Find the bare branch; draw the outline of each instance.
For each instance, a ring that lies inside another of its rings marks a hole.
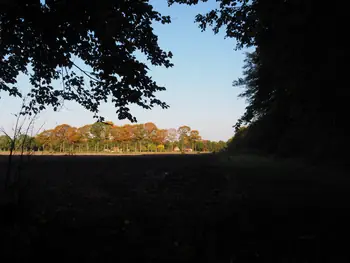
[[[95,78],[90,75],[91,73],[84,70],[78,66],[73,62],[71,63],[84,74],[90,78],[91,79],[97,82],[103,82]]]

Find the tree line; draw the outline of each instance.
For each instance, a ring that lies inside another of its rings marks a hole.
[[[79,127],[73,127],[67,124],[61,124],[52,129],[45,130],[35,136],[30,136],[25,134],[21,134],[15,138],[15,143],[13,144],[14,139],[6,135],[0,136],[0,149],[3,151],[9,151],[12,145],[15,150],[56,152],[113,152],[117,153],[138,152],[215,152],[220,151],[226,147],[226,143],[222,141],[217,142],[208,140],[203,140],[198,130],[193,130],[188,126],[182,126],[177,129],[173,128],[167,129],[159,129],[154,123],[150,122],[143,124],[128,124],[121,126],[117,126],[113,122],[97,122]]]
[[[234,82],[235,86],[243,86],[242,97],[247,100],[246,111],[235,125],[236,135],[231,142],[231,150],[247,150],[292,157],[312,157],[318,159],[345,157],[350,144],[347,128],[349,90],[345,81],[348,50],[344,36],[347,31],[347,10],[346,1],[339,1],[332,5],[313,0],[306,1],[300,0],[218,0],[215,9],[194,17],[201,30],[211,27],[216,34],[223,29],[227,38],[235,38],[238,49],[248,47],[254,49],[247,57],[242,78]],[[170,17],[162,15],[154,9],[150,1],[103,0],[97,1],[38,1],[28,4],[24,1],[3,0],[0,9],[0,90],[14,96],[27,96],[31,100],[24,106],[27,114],[36,114],[50,105],[55,110],[66,100],[75,101],[101,119],[99,109],[101,103],[111,99],[119,119],[137,120],[130,112],[129,105],[136,104],[146,109],[156,106],[167,108],[167,104],[156,98],[156,92],[165,90],[150,77],[148,66],[133,55],[135,50],[139,50],[153,66],[172,67],[172,53],[164,50],[159,46],[158,37],[154,34],[152,25],[158,22],[164,24],[172,23]],[[18,88],[17,78],[21,74],[29,75],[32,88],[28,95]],[[169,5],[178,4],[196,5],[208,0],[168,0]],[[73,62],[79,58],[92,69],[88,73]],[[63,87],[54,87],[52,80],[61,80]],[[186,141],[180,140],[183,146]]]
[[[221,29],[226,33],[226,37],[237,39],[237,48],[250,47],[253,51],[246,55],[243,76],[232,84],[244,88],[240,96],[248,101],[245,112],[235,125],[236,135],[231,142],[229,148],[233,151],[250,151],[287,157],[300,157],[317,161],[346,159],[346,154],[350,141],[346,131],[347,127],[349,89],[345,83],[347,56],[349,51],[342,37],[347,28],[347,9],[344,1],[331,5],[323,4],[315,0],[273,0],[269,1],[255,0],[220,0],[216,8],[204,14],[197,15],[195,19],[203,31],[210,26],[217,34]],[[170,4],[176,3],[192,5],[207,1],[189,0],[169,0]]]

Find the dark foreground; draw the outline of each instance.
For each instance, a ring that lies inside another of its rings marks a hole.
[[[22,182],[19,207],[1,206],[0,233],[2,241],[0,257],[9,259],[63,261],[78,259],[82,262],[144,262],[349,262],[350,196],[349,192],[350,180],[345,174],[288,163],[278,163],[254,157],[235,157],[231,159],[209,155],[181,155],[177,156],[90,157],[86,156],[33,156],[21,169]],[[6,158],[0,155],[0,172],[4,175],[6,168]]]

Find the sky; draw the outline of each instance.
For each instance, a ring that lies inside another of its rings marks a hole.
[[[131,112],[137,119],[138,123],[153,122],[160,128],[177,128],[183,125],[187,125],[194,129],[198,130],[204,139],[215,140],[227,140],[234,135],[233,126],[238,118],[243,114],[245,106],[245,100],[237,96],[242,92],[241,88],[232,86],[232,82],[241,76],[245,50],[235,50],[236,43],[234,39],[224,39],[224,31],[216,35],[210,30],[202,32],[194,22],[195,16],[199,13],[203,13],[215,7],[216,3],[212,1],[195,6],[175,5],[168,7],[165,0],[153,0],[151,2],[156,10],[165,15],[171,15],[172,23],[167,25],[155,24],[154,31],[158,35],[160,47],[166,51],[172,51],[174,67],[169,69],[158,67],[151,67],[149,74],[160,86],[165,86],[167,90],[157,93],[157,97],[168,104],[171,108],[165,109],[156,106],[151,110],[146,110],[136,106],[130,106]],[[65,123],[77,127],[94,122],[93,114],[72,102],[65,102],[64,107],[58,112],[48,109],[42,112],[36,119],[34,132],[50,129],[59,124]],[[4,92],[0,92],[0,125],[6,132],[11,133],[16,121],[15,115],[20,109],[22,101],[18,98],[8,97]],[[126,120],[118,120],[112,102],[101,105],[100,113],[107,120],[113,121],[117,126],[130,122]],[[26,76],[20,75],[18,79],[18,85],[22,91],[30,90],[30,85]]]

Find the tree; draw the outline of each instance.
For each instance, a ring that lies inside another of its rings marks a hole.
[[[345,5],[340,3],[334,6],[334,11],[329,11],[329,5],[321,5],[319,1],[275,0],[271,1],[253,0],[220,0],[217,8],[206,13],[197,15],[196,20],[203,31],[211,26],[215,33],[224,28],[227,37],[234,37],[237,41],[237,48],[248,47],[255,47],[254,52],[247,55],[244,71],[244,78],[234,83],[245,87],[242,96],[247,99],[248,105],[244,114],[235,125],[237,130],[242,124],[248,125],[247,135],[245,140],[251,148],[265,152],[291,156],[300,155],[307,157],[341,157],[350,144],[349,136],[346,135],[346,122],[342,121],[348,117],[347,101],[350,91],[342,84],[346,74],[346,60],[342,59],[349,53],[344,41],[337,32],[344,32],[348,29],[346,20],[347,14]],[[192,5],[207,1],[189,0],[168,0],[169,4],[180,3]],[[323,41],[326,34],[329,41]],[[324,14],[327,14],[326,23]],[[320,22],[325,25],[320,27]]]
[[[151,122],[148,122],[144,124],[144,127],[146,132],[147,150],[150,151],[155,151],[156,149],[156,145],[154,145],[156,142],[156,138],[158,129],[156,125],[155,124]]]
[[[198,141],[196,144],[196,150],[201,152],[205,151],[204,145],[203,141]]]
[[[144,124],[144,127],[148,133],[149,134],[155,131],[156,129],[157,131],[157,127],[154,123],[150,122],[148,122]]]
[[[107,136],[107,132],[106,127],[107,125],[102,122],[95,122],[91,127],[90,132],[95,140],[99,142],[104,141]]]
[[[125,151],[129,151],[129,145],[133,139],[134,138],[133,133],[133,126],[128,124],[123,126],[122,126],[120,130],[120,138],[119,140],[121,141]]]
[[[51,143],[56,147],[58,146],[60,150],[64,152],[65,150],[66,143],[68,143],[68,137],[69,131],[72,127],[70,125],[66,124],[63,124],[56,126],[53,131],[50,140],[51,138]]]
[[[222,27],[225,27],[227,37],[232,37],[237,39],[237,48],[241,48],[245,46],[252,46],[257,44],[257,34],[265,29],[258,19],[259,7],[262,6],[264,7],[276,5],[275,1],[270,1],[271,3],[262,5],[259,0],[247,1],[249,0],[218,0],[220,4],[218,8],[211,10],[205,14],[198,14],[195,18],[195,22],[200,24],[198,25],[203,32],[208,26],[212,26],[215,34],[219,32]],[[191,5],[197,4],[200,2],[207,2],[207,0],[168,0],[169,5],[176,3]]]
[[[163,145],[165,143],[167,136],[168,130],[164,129],[159,129],[155,131],[157,132],[156,133],[153,139],[153,142],[157,144]]]
[[[179,139],[181,142],[181,150],[184,151],[184,147],[187,142],[188,142],[189,134],[191,130],[192,129],[188,126],[182,126],[178,128]]]
[[[119,142],[121,141],[122,131],[122,127],[118,126],[113,126],[111,129],[111,138],[113,141],[114,142]]]
[[[50,105],[56,110],[64,100],[74,100],[97,116],[101,102],[106,102],[110,97],[115,106],[119,119],[137,120],[129,111],[128,104],[133,103],[150,110],[155,104],[167,109],[166,104],[155,97],[155,93],[166,89],[157,85],[148,74],[148,66],[136,59],[133,53],[137,50],[144,54],[152,65],[170,67],[172,54],[164,51],[159,47],[157,37],[153,32],[152,23],[157,22],[164,24],[170,23],[170,17],[162,15],[153,9],[148,0],[142,1],[113,0],[67,1],[50,0],[42,1],[33,1],[5,0],[0,3],[0,89],[14,96],[26,95],[18,89],[16,77],[20,74],[28,75],[32,88],[28,95],[32,99],[25,108],[27,113],[36,113]],[[83,68],[75,62],[75,58],[79,58],[87,66]],[[54,86],[54,80],[62,81],[64,88]],[[85,85],[86,80],[90,87]]]
[[[177,135],[177,130],[174,128],[170,128],[169,130],[168,128],[166,140],[167,141],[169,142],[171,147],[171,151],[172,151],[174,147],[174,143],[177,141],[178,133]]]
[[[79,138],[79,142],[84,145],[84,146],[87,152],[88,151],[90,150],[89,144],[92,138],[91,127],[93,126],[89,124],[78,128],[77,131]],[[80,148],[80,145],[79,146]]]
[[[67,139],[68,143],[72,145],[77,143],[79,142],[81,138],[81,134],[79,133],[77,128],[73,127],[69,127],[71,128],[68,128],[67,133]]]
[[[138,143],[138,148],[141,153],[142,150],[142,145],[147,136],[147,132],[143,124],[138,124],[133,127],[133,133],[135,142]]]
[[[58,125],[53,129],[44,131],[33,138],[29,136],[27,142],[33,139],[33,145],[38,145],[42,150],[47,150],[58,151],[62,152],[68,149],[71,151],[77,149],[80,151],[100,151],[104,149],[112,149],[117,152],[140,151],[154,151],[162,152],[166,150],[172,151],[175,146],[184,149],[189,146],[191,142],[196,144],[195,149],[201,151],[205,150],[222,149],[220,142],[214,148],[215,142],[203,141],[197,130],[191,131],[190,127],[186,126],[181,126],[178,131],[174,128],[170,129],[158,129],[154,123],[117,126],[112,123],[95,122],[94,124],[89,124],[78,128],[65,124]],[[0,150],[2,145],[6,150],[6,137],[0,137]],[[151,141],[148,137],[149,135],[146,128],[154,135]],[[21,137],[19,135],[19,142]]]
[[[157,151],[162,152],[163,152],[165,147],[163,146],[165,145],[159,144],[161,145],[157,145]]]
[[[216,152],[219,152],[225,149],[227,145],[226,142],[222,141],[217,141],[219,142],[212,142],[214,143],[214,147],[213,148],[215,149],[212,149]]]
[[[36,147],[37,149],[37,143],[35,139],[35,138],[25,134],[20,134],[17,139],[16,146],[16,150],[21,150],[25,151],[34,150]]]
[[[1,135],[0,138],[0,150],[9,150],[11,142],[10,138],[9,137],[5,135]]]
[[[149,143],[147,146],[147,150],[152,152],[156,152],[157,150],[157,145],[153,144],[154,143]]]
[[[36,140],[38,143],[41,148],[42,146],[42,150],[45,151],[46,147],[46,146],[50,146],[51,151],[52,149],[53,143],[53,139],[54,129],[49,129],[51,130],[45,130],[36,136]]]
[[[144,124],[144,127],[146,131],[146,135],[148,142],[150,142],[154,141],[154,139],[156,135],[157,129],[158,129],[156,125],[155,124],[151,122],[148,122]]]
[[[80,139],[82,142],[86,142],[92,138],[91,129],[92,125],[88,124],[78,128],[77,133],[81,134],[80,135]]]
[[[210,151],[209,146],[210,142],[207,140],[202,140],[199,146],[203,149],[200,151],[206,151],[204,152]]]
[[[192,149],[195,150],[196,150],[196,144],[200,139],[201,141],[201,136],[199,135],[199,131],[197,130],[192,130],[190,133],[189,139],[190,139]]]

